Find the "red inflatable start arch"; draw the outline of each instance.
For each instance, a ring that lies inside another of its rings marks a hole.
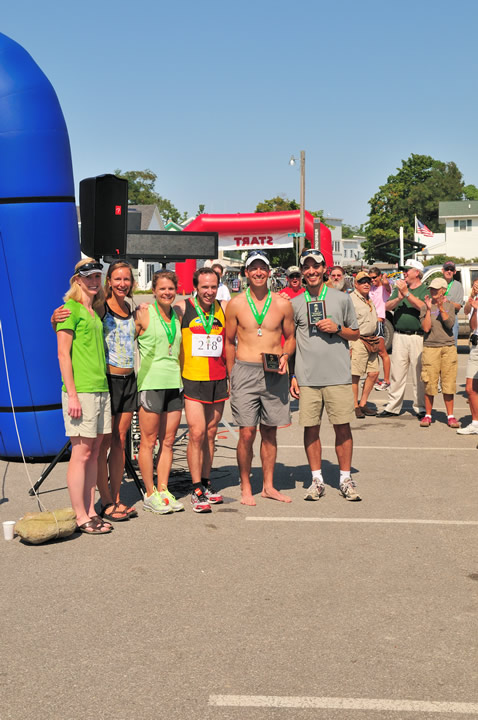
[[[279,212],[223,214],[218,215],[206,214],[200,215],[187,226],[187,231],[217,232],[219,236],[219,250],[247,250],[260,247],[268,251],[272,257],[275,250],[294,247],[294,234],[299,232],[300,224],[300,210]],[[306,245],[319,246],[328,266],[333,265],[331,230],[320,222],[320,244],[318,240],[319,232],[319,222],[306,210],[305,215],[305,227]],[[176,263],[176,271],[179,283],[178,291],[183,294],[192,293],[192,276],[196,268],[196,260],[188,260],[182,263]]]

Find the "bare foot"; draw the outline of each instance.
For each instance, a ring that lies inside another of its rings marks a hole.
[[[256,503],[252,495],[253,494],[250,494],[242,493],[241,498],[241,504],[247,505],[250,506],[256,506]]]
[[[283,502],[288,503],[292,502],[291,498],[281,493],[277,490],[274,487],[268,490],[263,489],[261,496],[268,499],[272,499]]]

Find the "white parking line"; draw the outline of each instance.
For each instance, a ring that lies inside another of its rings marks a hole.
[[[375,445],[371,446],[362,446],[354,444],[354,450],[387,450],[400,451],[404,450],[409,451],[435,451],[433,452],[444,451],[448,452],[453,451],[461,452],[466,451],[476,451],[476,447],[446,447],[440,446],[440,447],[406,446],[379,446]],[[303,444],[297,445],[277,445],[278,449],[296,449],[300,448],[303,449]],[[322,449],[335,449],[335,445],[322,445]]]
[[[223,695],[210,695],[209,700],[209,706],[226,707],[260,707],[283,708],[318,709],[361,710],[375,710],[405,712],[448,713],[452,714],[473,715],[478,714],[478,703],[423,701],[361,698],[316,697],[298,696],[293,697],[275,696]]]
[[[418,519],[376,518],[345,518],[323,517],[298,517],[294,516],[286,517],[254,516],[246,516],[245,521],[274,522],[310,522],[333,523],[365,523],[388,524],[442,525],[465,526],[478,526],[478,521],[442,520]]]

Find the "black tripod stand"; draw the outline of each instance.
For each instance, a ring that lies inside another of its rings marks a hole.
[[[43,473],[33,487],[29,492],[30,495],[34,495],[35,493],[57,464],[69,450],[71,444],[69,439],[68,440]],[[133,465],[131,457],[131,444],[128,437],[125,449],[125,469],[129,478],[132,478],[140,494],[140,499],[143,499],[143,488]]]

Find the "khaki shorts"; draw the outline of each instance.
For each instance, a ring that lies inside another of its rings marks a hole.
[[[98,435],[111,433],[112,429],[111,416],[111,405],[109,392],[78,393],[78,397],[81,405],[82,411],[80,418],[71,418],[68,414],[68,396],[66,392],[62,392],[62,405],[66,436],[71,437],[75,437],[96,438]]]
[[[314,387],[300,386],[299,411],[299,424],[304,427],[310,427],[320,425],[323,411],[325,407],[329,421],[334,425],[349,424],[354,414],[354,402],[352,389],[352,385],[332,385],[334,386]]]
[[[466,378],[475,380],[478,380],[478,345],[474,346],[470,345],[470,351],[466,371]]]
[[[369,353],[369,352],[364,344],[360,339],[350,344],[351,348],[351,374],[360,377],[365,374],[379,372],[379,368],[378,353]]]
[[[272,372],[265,372],[262,363],[254,363],[236,360],[230,376],[230,401],[233,418],[236,424],[242,427],[256,427],[259,423],[265,426],[276,427],[283,427],[290,424],[289,396],[289,380],[287,374],[280,375]]]
[[[436,348],[423,346],[422,355],[422,363],[421,378],[425,385],[425,394],[433,396],[438,394],[438,381],[441,376],[442,393],[454,395],[456,392],[456,383],[458,362],[456,346],[449,346]]]

